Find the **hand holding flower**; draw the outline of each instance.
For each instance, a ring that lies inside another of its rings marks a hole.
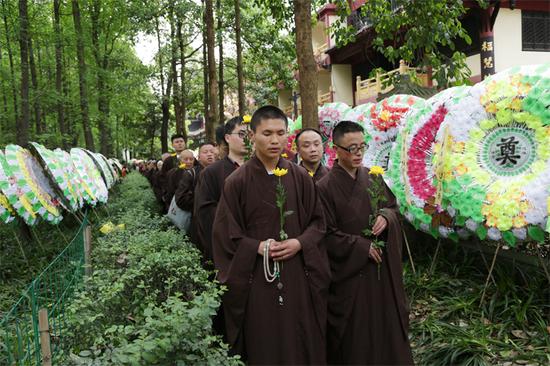
[[[302,248],[301,243],[296,239],[288,239],[281,242],[273,242],[271,245],[271,256],[273,260],[281,261],[290,259],[294,257]]]
[[[376,220],[372,229],[372,234],[376,236],[380,235],[387,227],[388,223],[385,217],[380,215],[378,216],[377,216]]]

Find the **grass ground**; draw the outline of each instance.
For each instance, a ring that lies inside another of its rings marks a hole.
[[[494,281],[490,281],[482,304],[481,299],[488,272],[479,252],[468,251],[458,244],[450,243],[442,246],[431,272],[432,262],[436,247],[434,242],[427,239],[412,244],[417,274],[413,275],[410,264],[405,265],[405,285],[411,304],[410,320],[411,340],[416,364],[424,365],[550,365],[550,285],[542,269],[519,265],[498,259],[493,274]]]

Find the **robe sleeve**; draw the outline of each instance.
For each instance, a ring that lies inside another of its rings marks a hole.
[[[194,182],[195,178],[193,173],[190,171],[185,171],[182,176],[178,183],[174,194],[176,203],[179,208],[186,211],[192,212],[193,208],[194,194]]]
[[[350,234],[342,231],[338,227],[336,216],[336,209],[331,192],[327,189],[323,189],[322,185],[319,185],[320,197],[323,204],[327,228],[327,233],[325,237],[327,251],[332,265],[338,274],[338,278],[347,278],[356,274],[362,270],[369,259],[369,254],[371,241],[359,235]]]
[[[216,212],[220,196],[219,187],[217,187],[215,173],[210,169],[206,169],[200,174],[195,192],[194,213],[195,221],[197,224],[197,232],[204,256],[209,260],[212,260],[212,230]]]
[[[243,209],[239,202],[244,183],[240,179],[230,179],[226,181],[220,201],[217,208],[212,235],[212,244],[214,264],[218,272],[218,281],[229,288],[223,296],[223,302],[228,343],[233,347],[236,343],[243,322],[246,306],[258,254],[257,252],[260,240],[245,236],[245,225]]]
[[[309,268],[316,266],[323,263],[328,263],[326,256],[326,251],[322,244],[326,229],[325,218],[322,205],[320,201],[319,196],[314,183],[307,173],[303,173],[300,178],[304,180],[303,185],[303,195],[302,200],[303,206],[307,211],[306,215],[307,219],[305,229],[296,239],[301,243],[305,265]]]
[[[253,271],[257,255],[257,251],[261,240],[249,237],[245,233],[245,226],[243,209],[240,203],[240,191],[244,187],[235,179],[226,181],[220,201],[217,208],[213,228],[212,238],[213,248],[213,256],[216,269],[219,271],[219,280],[222,284],[229,283],[238,286],[248,282]]]

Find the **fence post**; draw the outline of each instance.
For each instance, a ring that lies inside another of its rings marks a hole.
[[[92,233],[91,226],[87,225],[84,230],[84,259],[85,275],[86,277],[90,277],[92,273],[91,258]]]
[[[52,364],[51,356],[50,339],[49,325],[48,318],[48,313],[46,308],[39,309],[39,327],[40,339],[42,358],[42,366],[51,366]]]

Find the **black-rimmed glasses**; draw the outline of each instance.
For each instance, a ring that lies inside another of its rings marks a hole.
[[[243,131],[238,131],[240,132],[228,133],[231,135],[237,135],[242,139],[243,139],[247,136],[247,132]]]
[[[348,147],[347,148],[334,143],[332,143],[336,146],[346,151],[351,154],[355,154],[358,152],[364,152],[367,146],[366,144],[358,145],[354,144]]]

